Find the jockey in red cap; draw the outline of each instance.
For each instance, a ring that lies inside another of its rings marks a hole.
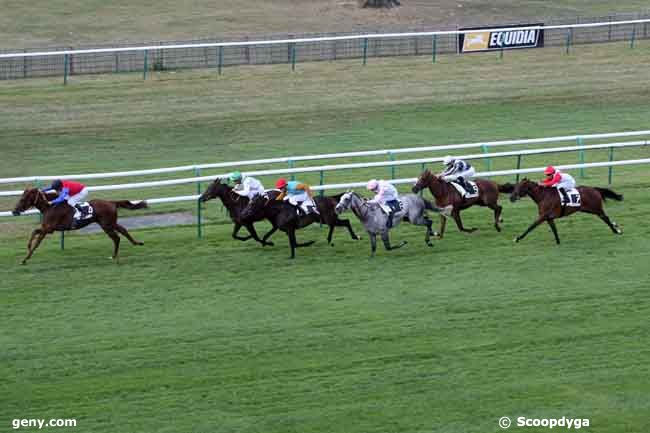
[[[568,174],[562,173],[556,169],[552,166],[548,166],[544,171],[546,178],[539,184],[546,187],[554,187],[558,189],[564,198],[566,204],[570,201],[566,190],[570,190],[576,187],[576,183],[574,178]]]
[[[309,213],[318,213],[311,189],[309,185],[295,181],[288,181],[281,177],[276,183],[275,187],[282,192],[276,198],[276,200],[284,200],[289,201],[289,203],[297,207],[306,214]]]

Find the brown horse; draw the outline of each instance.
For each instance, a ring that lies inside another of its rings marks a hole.
[[[475,180],[480,194],[474,198],[463,198],[456,188],[446,181],[437,176],[427,168],[419,177],[412,191],[417,193],[428,187],[435,200],[437,208],[443,208],[447,206],[452,206],[451,215],[460,231],[471,233],[478,229],[473,228],[466,229],[463,225],[460,215],[460,211],[475,205],[486,206],[494,211],[494,225],[497,231],[501,231],[500,227],[502,207],[498,204],[499,192],[512,192],[512,185],[508,184],[500,185],[491,181],[480,179]],[[446,217],[441,215],[441,223],[439,233],[439,238],[443,237],[446,225]]]
[[[220,198],[230,217],[234,225],[232,236],[234,239],[245,241],[252,238],[263,245],[274,245],[268,239],[278,228],[274,228],[260,240],[252,223],[265,219],[263,215],[259,212],[256,219],[250,216],[245,221],[241,216],[249,203],[248,197],[241,196],[234,192],[232,188],[226,183],[222,183],[222,179],[217,178],[198,199],[202,203],[215,198]],[[340,219],[334,210],[342,194],[334,196],[319,196],[314,199],[321,217],[321,223],[329,226],[329,230],[327,238],[329,245],[333,245],[332,240],[333,234],[335,227],[346,227],[353,241],[361,239],[355,233],[349,220],[345,219]],[[268,199],[274,199],[280,194],[280,190],[269,190],[265,192]],[[249,236],[239,236],[238,233],[241,227],[245,227],[249,231]]]
[[[622,201],[624,197],[609,189],[589,187],[577,187],[581,197],[581,207],[562,206],[557,189],[542,186],[527,179],[523,180],[515,186],[510,198],[513,203],[524,196],[528,196],[537,204],[539,216],[531,226],[521,235],[516,237],[514,241],[519,242],[530,232],[543,222],[547,222],[553,232],[557,245],[560,241],[554,220],[565,217],[577,212],[584,212],[597,215],[600,219],[606,223],[613,233],[621,235],[622,231],[615,222],[606,215],[603,208],[603,203],[608,197],[617,201]]]
[[[114,245],[113,259],[117,259],[118,255],[120,240],[118,233],[124,235],[133,245],[141,245],[145,243],[134,240],[125,227],[117,223],[117,208],[124,208],[134,210],[148,207],[145,201],[134,203],[126,200],[120,201],[93,200],[89,202],[95,212],[92,217],[75,224],[73,217],[75,212],[73,208],[66,203],[53,206],[48,203],[51,198],[37,188],[27,188],[23,193],[12,213],[16,216],[33,207],[37,208],[42,214],[41,226],[33,231],[28,244],[28,253],[21,263],[24,265],[38,247],[45,236],[56,231],[76,230],[96,222],[112,240]]]

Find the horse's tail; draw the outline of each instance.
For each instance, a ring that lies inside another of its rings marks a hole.
[[[613,200],[619,201],[623,201],[623,195],[618,194],[611,190],[606,188],[599,188],[597,187],[593,189],[595,189],[600,193],[604,201],[608,198],[615,199]]]
[[[133,202],[126,200],[123,200],[119,201],[113,201],[112,203],[118,208],[123,208],[131,210],[134,210],[148,208],[148,206],[147,202],[143,200],[144,201]]]
[[[497,184],[498,190],[501,193],[511,193],[514,191],[515,185],[514,185],[510,183],[506,183],[504,184]]]
[[[438,210],[438,208],[434,206],[432,202],[428,200],[423,198],[422,200],[423,200],[425,207],[426,210],[434,210],[432,211]]]

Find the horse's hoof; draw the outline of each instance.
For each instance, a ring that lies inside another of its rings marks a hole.
[[[495,228],[497,232],[501,232],[501,228],[497,226]]]
[[[616,233],[619,235],[622,235],[623,233],[623,231],[622,230],[617,228],[616,231],[617,229]]]
[[[518,237],[514,238],[513,242],[516,243],[517,243],[521,240],[519,239],[521,238]]]
[[[26,260],[23,260],[23,262],[22,260],[20,264],[22,265],[26,265]]]
[[[503,218],[499,218],[499,223],[503,223],[504,222]]]
[[[432,242],[430,241],[426,241],[426,245],[430,247],[433,247],[434,246]]]
[[[141,242],[136,242],[136,245],[143,246],[144,244],[144,242],[139,241]]]

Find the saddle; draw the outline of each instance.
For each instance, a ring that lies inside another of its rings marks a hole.
[[[314,202],[310,202],[302,201],[292,205],[296,208],[296,212],[298,216],[312,214],[320,215],[316,205]]]
[[[404,210],[404,206],[402,200],[394,200],[385,203],[387,204],[378,204],[384,213],[389,216],[390,216],[392,212],[392,218],[387,218],[387,228],[392,228],[393,224],[393,220],[396,214]]]
[[[93,207],[87,202],[81,202],[76,205],[73,209],[74,210],[73,219],[73,228],[79,228],[83,226],[87,225],[87,221],[93,218],[95,214]]]
[[[570,189],[565,189],[567,197],[563,195],[561,190],[558,187],[558,192],[560,200],[562,206],[575,207],[581,207],[581,197],[579,192],[576,188]],[[568,201],[566,200],[568,196]]]
[[[466,180],[463,185],[457,181],[451,181],[450,184],[453,185],[460,194],[462,198],[475,198],[479,196],[479,190],[476,182]]]

